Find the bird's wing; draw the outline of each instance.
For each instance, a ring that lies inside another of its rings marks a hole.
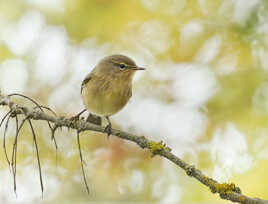
[[[89,73],[82,82],[81,87],[81,95],[83,90],[83,89],[86,84],[91,80],[92,76],[91,75],[93,74]]]

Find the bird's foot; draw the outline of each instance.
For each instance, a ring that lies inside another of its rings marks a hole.
[[[101,117],[90,113],[87,118],[86,121],[92,123],[96,125],[100,125],[101,127],[102,123]]]
[[[111,123],[110,122],[105,128],[104,130],[107,134],[107,138],[108,140],[111,134],[112,128]]]

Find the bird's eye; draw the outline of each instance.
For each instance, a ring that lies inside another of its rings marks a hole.
[[[124,69],[126,66],[126,64],[122,63],[119,64],[120,69]]]

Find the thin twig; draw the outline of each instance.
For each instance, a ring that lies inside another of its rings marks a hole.
[[[54,114],[56,117],[57,115],[51,108],[41,105],[31,98],[22,94],[14,93],[13,94],[9,94],[8,97],[17,96],[19,96],[29,100],[33,103],[43,112],[44,112],[43,108],[48,110]],[[57,143],[54,137],[53,139],[56,150],[58,146],[57,147]],[[50,129],[52,130],[52,127],[49,121],[47,121],[47,123]]]
[[[42,108],[41,107],[36,101],[29,97],[22,94],[14,93],[13,94],[9,94],[8,97],[17,96],[19,96],[29,100],[33,103],[42,111]]]
[[[57,125],[53,125],[55,126],[51,128],[51,140],[53,140],[57,151],[58,147],[56,140],[55,135],[56,130],[59,128]]]
[[[18,117],[19,116],[15,115],[16,129],[16,133],[13,145],[12,157],[11,161],[11,165],[12,169],[13,177],[14,193],[16,194],[17,197],[16,188],[16,172],[17,156],[17,142],[19,129],[18,124]]]
[[[240,189],[233,184],[221,184],[214,180],[208,177],[204,174],[198,169],[188,164],[178,157],[171,152],[170,148],[166,147],[163,143],[154,142],[150,140],[143,136],[138,136],[125,132],[119,130],[111,129],[111,134],[122,139],[128,140],[133,142],[143,149],[147,149],[151,151],[154,155],[158,155],[163,157],[167,159],[185,171],[186,174],[191,177],[194,178],[206,186],[209,187],[212,193],[218,193],[222,199],[229,200],[233,202],[237,202],[243,204],[268,204],[267,200],[256,198],[251,198],[241,193]],[[82,120],[72,121],[74,120],[62,117],[58,117],[44,113],[44,112],[35,110],[15,103],[7,97],[0,94],[0,105],[4,106],[8,106],[14,113],[27,115],[29,119],[36,120],[40,120],[50,122],[60,127],[65,127],[74,129],[80,132],[89,130],[98,132],[105,133],[105,128]],[[83,160],[80,155],[81,164]],[[33,131],[32,124],[31,126]]]
[[[57,153],[58,146],[57,143],[55,136],[55,132],[53,128],[49,122],[48,124],[51,131],[52,132],[54,133],[52,137],[50,138],[53,140],[55,147]]]
[[[12,111],[11,109],[9,112],[8,110],[8,114],[7,112],[4,117],[2,119],[0,123],[0,129],[4,121],[7,117]]]
[[[43,196],[44,189],[43,184],[42,173],[40,159],[39,155],[39,151],[37,143],[36,135],[31,121],[30,119],[26,120],[28,121],[32,132],[34,142],[36,151],[36,153],[38,164],[39,173],[40,185],[42,193],[42,198]]]
[[[11,111],[7,118],[7,120],[5,126],[4,132],[3,143],[3,147],[5,155],[5,157],[9,167],[10,167],[10,161],[8,157],[6,145],[6,134],[8,129],[9,123],[9,121],[11,117],[12,111]]]
[[[57,115],[52,109],[48,107],[43,105],[39,105],[40,107],[45,109],[49,111],[55,116],[57,116]]]
[[[80,161],[83,177],[83,178],[88,195],[90,193],[86,178],[86,173],[85,175],[83,160],[84,162],[81,149],[80,140],[80,134],[78,130],[77,131],[77,141],[79,152],[80,157]]]
[[[5,134],[4,133],[3,143],[3,147],[6,159],[8,163],[9,168],[10,168],[10,164],[8,158],[6,148],[5,138]],[[11,115],[12,110],[9,110],[11,111],[7,111],[9,112],[3,117],[1,121],[0,126],[1,127],[5,119],[10,115]]]
[[[55,144],[56,148],[56,166],[57,168],[57,163],[58,157],[57,152],[58,154],[58,147],[56,142],[55,133],[56,131],[59,127],[56,125],[55,124],[53,128],[52,126],[51,133],[51,140],[53,140]]]

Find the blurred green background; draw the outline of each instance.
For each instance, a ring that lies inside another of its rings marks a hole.
[[[108,54],[121,53],[134,58],[138,65],[147,67],[147,71],[136,76],[133,89],[133,97],[129,105],[121,112],[111,118],[114,127],[151,138],[155,140],[162,140],[173,148],[173,152],[191,164],[195,165],[208,175],[222,182],[235,182],[247,196],[268,199],[267,178],[268,160],[268,72],[268,3],[264,0],[99,0],[0,0],[0,88],[6,94],[16,92],[22,93],[53,109],[57,114],[69,117],[83,109],[80,93],[80,84],[85,75],[96,65],[97,61]],[[135,144],[112,137],[108,141],[105,135],[92,132],[83,132],[81,139],[83,152],[86,163],[86,172],[91,191],[90,195],[86,194],[81,172],[75,134],[72,130],[57,130],[56,135],[59,147],[57,154],[50,138],[49,128],[43,122],[35,122],[44,174],[45,188],[44,198],[41,199],[37,168],[29,127],[25,126],[19,138],[18,157],[18,199],[12,191],[12,177],[8,170],[3,152],[0,156],[1,165],[0,178],[6,184],[0,187],[0,199],[6,203],[74,203],[107,202],[134,203],[138,202],[159,203],[207,203],[224,202],[197,181],[188,177],[178,168],[169,162],[158,157],[151,158],[150,152],[138,148]],[[14,123],[8,130],[8,148],[11,153],[14,136]],[[1,117],[8,110],[1,108]]]

